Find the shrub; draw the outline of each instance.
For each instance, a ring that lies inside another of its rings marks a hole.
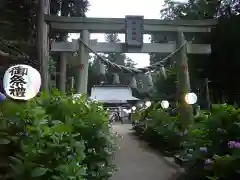
[[[145,139],[156,147],[162,149],[173,151],[181,151],[181,157],[188,161],[185,167],[187,172],[187,177],[184,179],[195,180],[203,180],[207,179],[216,180],[231,180],[240,179],[240,124],[240,109],[236,109],[231,106],[225,104],[223,105],[213,105],[211,112],[201,112],[199,117],[195,118],[195,123],[189,127],[188,131],[180,132],[180,122],[178,121],[178,117],[170,117],[169,114],[159,109],[153,109],[148,113],[148,117],[153,120],[149,121],[145,121],[147,127],[144,133]]]
[[[148,109],[147,116],[143,117],[150,119],[149,121],[145,121],[146,125],[146,128],[144,132],[144,136],[145,138],[149,143],[157,148],[162,149],[169,151],[175,151],[179,149],[180,143],[179,145],[180,142],[179,137],[180,139],[179,132],[179,122],[178,122],[176,117],[171,117],[168,113],[161,109],[154,107],[155,108]],[[147,115],[144,113],[143,113],[143,114]]]
[[[1,114],[2,121],[5,125],[2,131],[2,140],[8,140],[8,147],[14,146],[19,147],[10,156],[11,166],[15,179],[21,180],[22,179],[38,179],[73,180],[88,179],[95,180],[108,179],[111,175],[113,168],[111,161],[112,153],[114,149],[114,140],[110,134],[108,126],[107,116],[101,105],[96,102],[87,102],[85,96],[79,99],[74,101],[70,98],[66,96],[61,96],[55,95],[50,97],[44,96],[25,103],[6,101],[1,107],[2,116]]]
[[[239,141],[240,133],[240,128],[239,124],[240,120],[240,110],[227,105],[214,105],[211,114],[208,118],[204,117],[199,122],[194,124],[189,130],[189,134],[188,140],[184,143],[185,153],[187,153],[190,160],[188,168],[189,176],[193,179],[206,179],[207,176],[209,180],[210,179],[219,179],[224,180],[229,179],[239,179],[239,174],[237,178],[235,177],[236,173],[240,168],[240,162],[239,164],[240,156],[240,145]]]

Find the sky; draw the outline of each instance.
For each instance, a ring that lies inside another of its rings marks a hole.
[[[86,13],[87,17],[111,18],[123,18],[127,15],[137,15],[144,16],[145,19],[159,19],[160,17],[160,10],[164,4],[164,0],[89,0],[90,4],[90,6],[88,12]],[[127,56],[133,60],[136,63],[136,67],[144,67],[149,65],[149,55],[147,54],[141,54],[133,53],[131,54],[127,54]],[[91,34],[91,39],[98,39],[98,42],[104,42],[105,37],[104,34]],[[149,34],[144,36],[144,41],[145,43],[150,42],[150,38]],[[71,34],[69,39],[76,39],[80,36],[77,34]],[[119,35],[119,37],[123,43],[124,40],[124,35]]]

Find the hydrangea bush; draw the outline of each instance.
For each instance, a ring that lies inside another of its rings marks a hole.
[[[187,172],[187,176],[186,179],[191,180],[204,180],[208,179],[215,180],[231,180],[240,179],[240,172],[239,174],[240,166],[240,109],[236,109],[231,106],[225,104],[223,105],[213,105],[212,108],[211,113],[203,111],[195,120],[195,123],[189,127],[189,129],[182,131],[180,129],[180,123],[177,116],[176,117],[172,117],[162,109],[153,109],[148,115],[153,120],[149,121],[145,121],[147,125],[144,134],[146,140],[158,148],[174,152],[181,155],[180,156],[188,162],[183,164]]]
[[[72,97],[64,96],[56,93],[51,96],[42,96],[27,102],[16,102],[8,100],[3,103],[0,108],[1,116],[1,148],[12,149],[11,153],[1,154],[2,158],[6,164],[10,164],[10,168],[6,169],[3,174],[11,174],[13,179],[22,180],[40,179],[49,180],[84,180],[82,179],[97,180],[108,179],[115,168],[112,162],[112,155],[116,147],[114,139],[109,130],[107,116],[101,105],[93,101],[87,101],[84,96],[73,101]]]
[[[240,168],[240,140],[240,123],[240,110],[227,105],[215,105],[212,110],[212,114],[207,119],[203,118],[200,122],[196,123],[190,128],[188,136],[189,137],[185,144],[184,148],[190,158],[190,162],[188,168],[189,176],[193,179],[203,179],[207,177],[209,179],[234,179],[239,178],[238,171]]]

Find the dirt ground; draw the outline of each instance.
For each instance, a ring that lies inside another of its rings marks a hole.
[[[117,165],[118,171],[113,174],[111,180],[168,180],[172,180],[175,173],[176,173],[176,169],[169,165],[163,157],[152,150],[143,142],[137,139],[131,132],[131,125],[127,124],[116,124],[112,127],[114,132],[118,133],[119,135],[118,143],[121,148],[116,152],[114,160],[116,165]]]

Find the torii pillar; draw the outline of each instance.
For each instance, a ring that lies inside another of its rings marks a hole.
[[[180,119],[182,124],[182,128],[187,129],[189,125],[193,123],[193,111],[192,106],[186,103],[185,100],[185,95],[191,91],[190,82],[189,72],[188,67],[187,46],[185,44],[177,54],[177,76],[178,84],[177,82],[178,88],[179,97],[180,109]],[[177,47],[181,47],[185,42],[185,37],[183,32],[178,32],[177,35],[177,39],[176,44],[177,42]]]
[[[49,28],[48,24],[45,22],[44,18],[45,14],[50,14],[50,4],[49,0],[38,0],[38,11],[37,15],[38,19],[37,26],[37,38],[38,56],[38,60],[40,63],[40,70],[42,78],[42,83],[43,89],[47,92],[45,93],[49,93],[49,72],[48,74],[49,68],[49,40],[48,36]]]
[[[79,53],[80,57],[78,70],[79,70],[78,74],[77,85],[77,93],[84,94],[86,94],[88,89],[87,87],[88,85],[88,67],[89,51],[84,44],[79,41]],[[87,45],[89,45],[89,43],[90,35],[88,30],[84,30],[81,32],[81,36],[80,36],[83,42]]]
[[[66,91],[66,82],[67,74],[66,70],[67,62],[67,54],[66,52],[62,52],[60,55],[60,84],[59,82],[60,86],[60,92],[64,94]],[[65,36],[64,39],[65,43],[67,40],[67,36]]]

